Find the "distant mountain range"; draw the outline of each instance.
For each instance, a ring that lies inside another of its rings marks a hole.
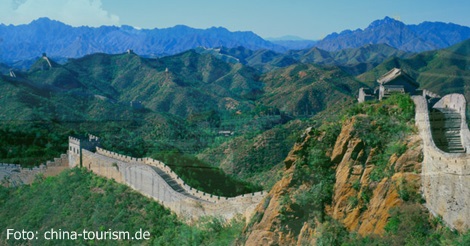
[[[198,47],[230,47],[243,46],[252,50],[265,49],[282,51],[286,48],[267,41],[252,32],[231,32],[222,27],[205,29],[196,29],[181,25],[170,28],[160,29],[143,29],[139,30],[129,26],[118,27],[114,26],[102,26],[98,28],[86,27],[74,27],[46,18],[41,18],[26,25],[0,25],[0,60],[9,62],[34,58],[40,56],[44,52],[51,57],[60,57],[75,58],[94,53],[105,53],[114,54],[123,52],[130,48],[140,55],[155,57],[176,54]]]
[[[298,50],[310,48],[314,46],[317,42],[318,41],[310,40],[306,40],[296,36],[289,35],[276,38],[269,38],[265,39],[275,44],[280,45],[290,50]]]
[[[213,49],[205,48],[199,48],[195,50],[199,53],[204,54],[208,53],[220,59],[230,63],[240,63],[254,68],[261,72],[265,72],[299,63],[323,65],[324,66],[337,66],[351,74],[357,75],[369,70],[391,57],[404,58],[411,56],[414,53],[405,52],[397,49],[385,44],[371,44],[356,48],[350,48],[338,51],[328,51],[322,50],[316,47],[299,50],[293,50],[283,53],[279,53],[269,50],[261,50],[253,51],[240,46],[235,48],[217,48]]]
[[[331,51],[336,51],[348,48],[357,48],[369,44],[387,44],[400,50],[411,52],[420,52],[430,50],[442,49],[458,43],[470,38],[470,28],[450,23],[434,22],[424,22],[418,25],[407,25],[397,20],[387,17],[382,20],[377,20],[371,23],[365,30],[359,29],[353,31],[347,30],[340,33],[334,33],[329,35],[315,45],[321,49]]]
[[[161,29],[138,29],[128,26],[102,26],[97,28],[87,27],[74,27],[46,18],[41,18],[26,25],[8,25],[0,24],[0,62],[11,64],[20,61],[35,59],[43,53],[58,60],[66,58],[76,58],[95,53],[119,54],[129,49],[134,50],[137,54],[148,57],[158,57],[175,54],[199,47],[210,48],[236,48],[241,46],[252,51],[268,50],[280,53],[284,53],[289,50],[309,50],[314,46],[320,50],[333,51],[360,47],[372,44],[385,44],[396,49],[409,52],[418,52],[445,48],[470,38],[470,28],[450,23],[434,22],[424,22],[418,25],[407,25],[394,19],[388,17],[372,22],[367,28],[330,34],[321,41],[301,40],[294,37],[285,37],[278,39],[266,40],[252,32],[233,32],[221,27],[214,27],[207,29],[196,29],[180,25],[174,27]],[[24,67],[27,63],[14,66]]]

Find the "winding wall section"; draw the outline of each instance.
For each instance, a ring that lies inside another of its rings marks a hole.
[[[54,176],[58,174],[64,170],[68,168],[68,157],[66,154],[62,154],[60,158],[55,158],[51,161],[47,161],[46,163],[36,167],[30,168],[23,168],[17,164],[8,164],[0,163],[0,184],[7,186],[17,186],[25,184],[31,184],[35,180],[38,175],[43,175],[46,177],[50,176]]]
[[[191,187],[186,184],[167,166],[162,162],[149,158],[135,158],[108,151],[97,147],[95,152],[84,149],[77,151],[69,147],[69,160],[76,165],[81,162],[84,167],[89,169],[101,176],[114,179],[118,182],[128,185],[142,194],[154,199],[177,214],[179,216],[186,220],[196,220],[203,216],[219,216],[229,220],[238,214],[241,214],[248,218],[250,217],[258,203],[263,199],[266,194],[265,192],[259,192],[241,195],[236,197],[222,197],[204,193]],[[72,140],[71,145],[75,144]]]
[[[423,140],[423,152],[424,156],[422,170],[422,190],[428,209],[435,215],[441,216],[444,221],[451,227],[460,231],[468,230],[470,227],[470,156],[468,151],[470,150],[470,134],[466,122],[465,111],[466,101],[462,94],[451,94],[445,96],[432,107],[437,108],[450,108],[460,113],[461,117],[461,124],[460,135],[462,144],[467,153],[447,153],[437,148],[433,140],[431,131],[429,114],[428,103],[425,97],[421,96],[412,96],[416,106],[416,112],[415,119],[421,136]]]

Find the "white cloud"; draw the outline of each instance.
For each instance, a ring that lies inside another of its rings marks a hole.
[[[11,24],[24,24],[41,17],[47,17],[51,19],[57,20],[73,26],[79,26],[86,25],[90,26],[113,25],[119,25],[119,17],[110,13],[102,8],[101,0],[0,0],[0,23]]]

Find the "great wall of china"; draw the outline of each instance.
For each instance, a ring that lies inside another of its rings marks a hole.
[[[164,163],[150,158],[135,158],[108,151],[98,147],[98,138],[90,135],[88,139],[80,139],[69,136],[69,149],[67,154],[34,168],[23,168],[19,165],[13,164],[0,164],[0,180],[3,185],[14,186],[32,183],[38,175],[51,176],[56,175],[65,169],[79,166],[84,167],[99,175],[129,186],[144,195],[154,199],[177,214],[181,218],[187,221],[192,221],[204,216],[215,216],[230,219],[239,214],[249,218],[257,205],[267,193],[262,191],[253,193],[240,195],[236,197],[224,197],[208,194],[193,188],[188,185]]]
[[[110,178],[127,185],[141,193],[156,200],[184,219],[193,220],[207,215],[220,216],[229,219],[238,214],[244,214],[248,219],[256,206],[265,196],[266,192],[259,192],[231,198],[214,196],[197,190],[184,183],[170,168],[160,161],[149,158],[135,158],[118,154],[97,147],[97,138],[91,135],[88,140],[82,140],[70,137],[68,153],[37,168],[25,169],[13,164],[0,164],[0,179],[12,185],[25,184],[31,183],[36,175],[41,174],[48,176],[55,175],[64,169],[79,166],[84,167],[103,177]],[[422,191],[427,207],[434,215],[439,216],[452,228],[462,231],[470,229],[470,133],[466,121],[466,102],[464,96],[460,94],[451,94],[445,96],[435,103],[423,92],[423,96],[412,96],[416,106],[415,120],[423,142]]]
[[[62,154],[60,158],[56,158],[52,161],[47,161],[46,163],[34,168],[23,168],[19,165],[15,164],[8,164],[0,163],[0,184],[7,186],[16,186],[24,184],[30,184],[35,180],[38,175],[43,175],[46,177],[50,176],[54,176],[58,174],[69,167],[68,162],[68,154]]]
[[[89,140],[85,141],[71,137],[69,139],[69,166],[72,168],[80,165],[103,177],[110,178],[127,185],[145,195],[154,199],[186,220],[195,220],[203,216],[220,216],[226,219],[232,219],[236,214],[241,214],[249,218],[256,206],[265,196],[267,192],[259,192],[241,195],[236,197],[222,197],[204,193],[189,186],[168,167],[162,162],[149,158],[135,158],[122,155],[96,147],[97,138],[92,136]]]
[[[434,104],[429,102],[425,96],[412,96],[416,106],[415,120],[419,130],[423,143],[423,153],[424,157],[422,167],[422,193],[426,201],[426,206],[433,214],[442,218],[444,222],[451,227],[460,231],[468,230],[470,227],[470,133],[466,121],[466,102],[464,96],[460,94],[450,94],[445,96]],[[427,109],[431,106],[431,110]]]

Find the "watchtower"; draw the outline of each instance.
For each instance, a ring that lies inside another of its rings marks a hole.
[[[76,167],[77,166],[82,167],[82,150],[85,149],[91,151],[95,151],[96,149],[100,144],[99,138],[93,135],[89,134],[87,138],[81,138],[69,136],[69,145],[68,152],[69,164],[70,168]]]
[[[395,93],[415,95],[423,92],[418,89],[420,85],[413,78],[407,74],[401,69],[394,68],[386,73],[377,80],[379,87],[374,90],[366,88],[360,88],[359,93],[358,99],[359,103],[366,101],[377,99],[382,100],[390,96]]]
[[[15,78],[16,78],[16,75],[13,70],[14,69],[10,69],[9,71],[10,77]]]
[[[420,84],[418,83],[401,69],[395,68],[385,74],[376,81],[379,85],[379,100],[385,99],[394,93],[407,93],[411,95],[414,95]]]

